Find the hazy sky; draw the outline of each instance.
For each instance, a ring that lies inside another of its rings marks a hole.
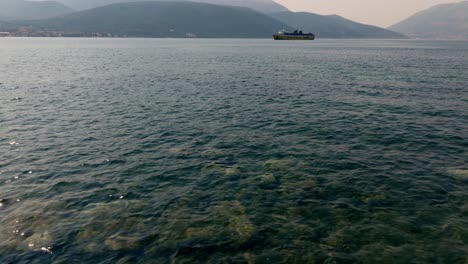
[[[322,14],[336,14],[358,22],[385,27],[389,26],[419,11],[430,7],[437,4],[445,3],[460,2],[460,0],[273,0],[295,11],[307,11]]]

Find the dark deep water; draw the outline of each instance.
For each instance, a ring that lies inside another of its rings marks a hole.
[[[362,263],[468,263],[468,42],[359,40],[321,40],[313,42],[276,42],[268,40],[46,39],[26,39],[4,38],[0,40],[0,263]]]

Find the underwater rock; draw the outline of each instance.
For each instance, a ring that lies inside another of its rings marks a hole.
[[[466,204],[462,206],[461,209],[463,213],[468,214],[468,204]]]
[[[255,226],[251,223],[247,216],[244,208],[239,201],[235,201],[231,202],[223,202],[219,204],[214,206],[214,210],[223,215],[227,217],[229,222],[228,227],[231,231],[235,232],[235,240],[237,244],[242,244],[248,241],[252,235],[255,230]]]
[[[37,232],[33,234],[26,239],[27,242],[28,240],[28,247],[32,248],[33,249],[39,248],[50,245],[50,244],[53,239],[50,233],[47,230],[43,232]]]
[[[186,149],[178,147],[174,147],[176,148],[170,148],[168,151],[168,153],[169,155],[181,158],[188,157],[192,155],[192,154],[193,153]]]
[[[93,204],[94,205],[90,208],[82,211],[81,214],[88,219],[93,218],[102,220],[104,218],[109,219],[116,215],[120,212],[133,212],[137,213],[142,211],[147,204],[143,202],[138,200],[130,200],[120,199],[110,202],[105,202]]]
[[[240,174],[240,168],[237,166],[227,166],[222,164],[214,163],[210,163],[210,164],[206,166],[201,170],[206,173],[210,173],[219,174],[230,177],[230,176],[234,176]]]
[[[82,244],[79,246],[80,250],[85,251],[83,252],[93,253],[102,251],[102,246],[101,246],[94,242],[89,242],[85,244]]]
[[[134,201],[118,200],[110,203],[100,203],[89,209],[85,210],[81,213],[81,218],[84,222],[76,237],[76,241],[80,246],[81,250],[91,253],[102,252],[109,248],[113,250],[132,250],[137,248],[140,244],[138,237],[143,236],[147,230],[146,226],[142,219],[135,217],[130,217],[131,212],[140,212],[144,210],[145,204],[139,201]],[[130,236],[123,236],[114,234],[133,234]]]
[[[191,241],[183,243],[177,245],[175,253],[172,254],[172,257],[179,257],[185,255],[197,254],[201,253],[205,254],[214,252],[219,250],[233,247],[229,241],[215,241],[205,240],[203,241]],[[194,263],[194,260],[190,261],[185,261],[182,263]]]
[[[79,240],[91,240],[95,237],[99,235],[99,231],[96,227],[96,229],[92,228],[88,228],[90,227],[88,226],[86,227],[78,233],[77,238]]]
[[[138,260],[138,258],[131,256],[125,256],[123,257],[116,262],[116,264],[125,264],[138,263],[137,258]]]
[[[133,234],[137,235],[142,235],[146,232],[138,224],[137,220],[120,220],[122,221],[115,220],[107,223],[99,222],[87,224],[78,234],[76,238],[77,243],[80,245],[80,249],[86,252],[93,253],[101,252],[105,251],[104,246],[112,250],[135,250],[142,244],[140,238],[138,237],[115,236],[108,237],[110,234],[118,232]]]
[[[224,172],[226,168],[226,166],[219,164],[214,163],[210,163],[202,168],[202,171],[206,173],[213,173],[220,174],[224,174]]]
[[[305,169],[309,167],[309,164],[307,162],[303,161],[299,161],[296,166],[300,169]]]
[[[195,228],[189,227],[185,232],[185,234],[186,238],[191,240],[194,239],[198,239],[203,238],[203,239],[212,237],[217,231],[212,228]]]
[[[263,165],[265,168],[273,170],[285,170],[289,169],[295,165],[295,161],[290,159],[272,159],[265,161]]]
[[[254,264],[255,262],[255,258],[253,254],[246,252],[248,253],[244,253],[243,255],[244,259],[247,264]]]
[[[317,182],[314,178],[310,178],[305,180],[299,181],[294,181],[296,182],[290,181],[284,182],[281,186],[281,190],[283,193],[290,194],[304,194],[304,192],[311,192],[315,190],[317,186]]]
[[[386,199],[386,197],[385,195],[381,193],[376,193],[378,194],[371,194],[366,196],[362,198],[362,201],[365,203],[373,203],[382,201]]]
[[[164,217],[168,220],[166,223],[160,226],[157,243],[162,247],[183,247],[183,245],[205,245],[223,243],[227,243],[231,246],[241,245],[249,240],[252,236],[256,228],[250,221],[245,209],[239,201],[224,201],[216,203],[197,213],[191,210],[181,209],[172,212],[168,212]]]
[[[240,173],[240,168],[236,166],[232,167],[226,167],[224,170],[224,175],[228,176],[232,176],[236,175]]]
[[[454,169],[449,169],[448,172],[451,175],[456,178],[463,179],[468,179],[468,169],[456,168]]]
[[[57,227],[58,224],[64,221],[59,212],[64,208],[65,203],[58,201],[29,200],[25,200],[21,205],[7,215],[0,218],[0,248],[10,248],[14,250],[20,250],[25,251],[34,250],[38,251],[43,247],[47,248],[51,246],[54,240],[54,236],[52,234]]]
[[[265,174],[258,177],[257,179],[259,183],[259,187],[263,189],[273,189],[277,187],[278,183],[276,178],[273,174],[269,173],[271,174]]]
[[[126,237],[118,235],[116,236],[112,236],[105,240],[104,244],[109,248],[116,251],[121,250],[133,250],[138,249],[141,245],[141,238],[135,237]]]
[[[225,156],[225,153],[221,150],[216,149],[212,148],[209,149],[201,153],[202,157],[209,158],[220,158]]]
[[[276,182],[276,178],[273,174],[269,173],[271,174],[265,174],[260,176],[260,179],[264,182]]]
[[[328,255],[331,256],[322,263],[327,264],[333,264],[338,263],[349,264],[356,263],[357,261],[357,260],[354,256],[343,253],[337,253],[335,252]]]

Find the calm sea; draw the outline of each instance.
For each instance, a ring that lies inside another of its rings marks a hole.
[[[0,43],[0,263],[411,263],[468,263],[468,42],[375,40],[321,40],[310,42],[276,42],[269,40],[50,39],[1,38]]]

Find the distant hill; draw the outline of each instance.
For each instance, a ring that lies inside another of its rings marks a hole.
[[[404,35],[374,26],[362,24],[334,15],[326,16],[311,13],[301,12],[296,13],[292,12],[282,12],[271,15],[272,17],[287,24],[292,27],[316,34],[319,38],[406,38]]]
[[[422,38],[443,39],[468,39],[468,1],[460,2],[459,3],[438,5],[418,13],[405,20],[390,27],[389,29],[400,32],[412,37]]]
[[[0,20],[8,21],[15,20],[42,19],[48,18],[61,15],[68,13],[73,12],[73,10],[60,3],[53,1],[43,1],[39,2],[35,1],[11,0],[0,0]]]
[[[227,5],[232,6],[247,7],[263,13],[271,13],[288,11],[288,9],[283,6],[278,4],[271,0],[168,0],[171,1],[188,1],[208,3],[220,5]],[[84,10],[107,5],[111,4],[129,2],[137,2],[142,0],[58,0],[60,2],[77,10]],[[145,0],[148,1],[165,1],[163,0]]]
[[[38,29],[72,32],[104,32],[135,37],[182,37],[187,36],[227,38],[256,38],[269,37],[279,29],[290,27],[266,15],[247,8],[222,6],[201,3],[187,2],[138,2],[136,3],[122,3],[105,6],[70,14],[60,17],[43,20],[28,22],[32,26]]]
[[[0,32],[11,32],[16,31],[17,27],[18,26],[11,23],[2,21],[0,21]]]
[[[289,11],[287,8],[271,0],[193,0],[191,1],[208,3],[220,5],[224,5],[244,7],[250,8],[257,11],[268,14],[273,13],[284,12]]]

